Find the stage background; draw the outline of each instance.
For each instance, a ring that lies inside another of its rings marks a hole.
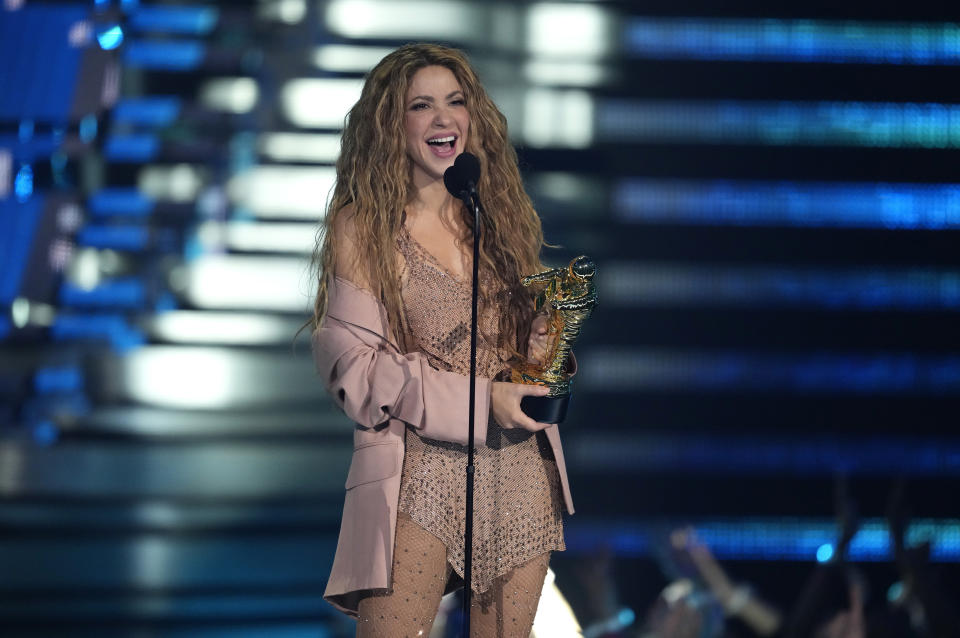
[[[535,3],[357,0],[184,3],[118,2],[35,3],[6,0],[0,12],[0,619],[14,635],[337,636],[351,630],[320,598],[332,557],[351,446],[351,426],[328,400],[312,370],[307,333],[296,334],[308,317],[313,286],[308,260],[332,181],[344,114],[357,97],[364,73],[390,49],[409,41],[437,41],[465,48],[508,120],[526,183],[542,217],[553,265],[585,252],[597,260],[600,303],[576,348],[581,364],[569,421],[561,426],[578,514],[567,520],[568,552],[553,559],[559,582],[585,623],[591,620],[585,565],[610,559],[622,623],[642,615],[669,578],[656,558],[668,530],[691,524],[732,575],[788,610],[817,559],[829,561],[838,536],[836,494],[854,504],[860,526],[849,555],[871,581],[876,605],[897,581],[886,521],[893,486],[905,483],[909,544],[930,542],[932,563],[947,587],[958,585],[960,439],[955,435],[960,393],[960,178],[960,27],[946,8],[871,2],[629,2]]]

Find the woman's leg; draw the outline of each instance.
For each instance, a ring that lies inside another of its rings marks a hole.
[[[471,609],[471,638],[529,638],[548,566],[550,554],[545,553],[519,566],[503,576],[497,578],[489,591],[479,595],[474,594]]]
[[[358,604],[357,638],[425,638],[429,635],[449,574],[445,547],[441,541],[412,521],[409,516],[401,512],[398,516],[392,574],[392,592],[384,594],[376,594],[362,599]]]

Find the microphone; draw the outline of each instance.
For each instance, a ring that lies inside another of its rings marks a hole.
[[[476,185],[480,176],[480,167],[478,159],[471,153],[464,152],[457,157],[453,165],[446,170],[443,177],[445,186],[451,194],[467,203],[469,199],[476,197]]]
[[[479,279],[478,274],[481,218],[482,210],[476,191],[476,185],[480,175],[480,164],[475,156],[466,152],[459,155],[452,166],[445,170],[443,178],[446,189],[454,196],[462,200],[464,205],[474,214],[473,237],[472,292],[470,346],[470,371],[469,378],[467,446],[468,451],[466,473],[466,522],[464,532],[464,594],[462,604],[464,626],[462,635],[466,636],[470,634],[472,567],[474,482],[474,449],[476,390],[476,377],[478,322]]]

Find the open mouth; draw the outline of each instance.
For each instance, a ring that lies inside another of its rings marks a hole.
[[[453,135],[449,135],[445,136],[438,136],[427,140],[427,144],[431,146],[431,148],[443,152],[448,152],[453,150],[456,144],[457,136]]]

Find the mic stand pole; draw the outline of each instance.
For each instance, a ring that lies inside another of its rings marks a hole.
[[[461,197],[465,205],[472,211],[474,221],[473,246],[471,332],[470,353],[469,402],[466,484],[466,513],[464,536],[464,588],[462,612],[463,620],[462,638],[470,638],[470,628],[472,593],[472,550],[474,478],[475,471],[474,462],[474,446],[476,390],[476,365],[478,322],[478,274],[481,208],[479,199],[474,192],[462,191]]]

